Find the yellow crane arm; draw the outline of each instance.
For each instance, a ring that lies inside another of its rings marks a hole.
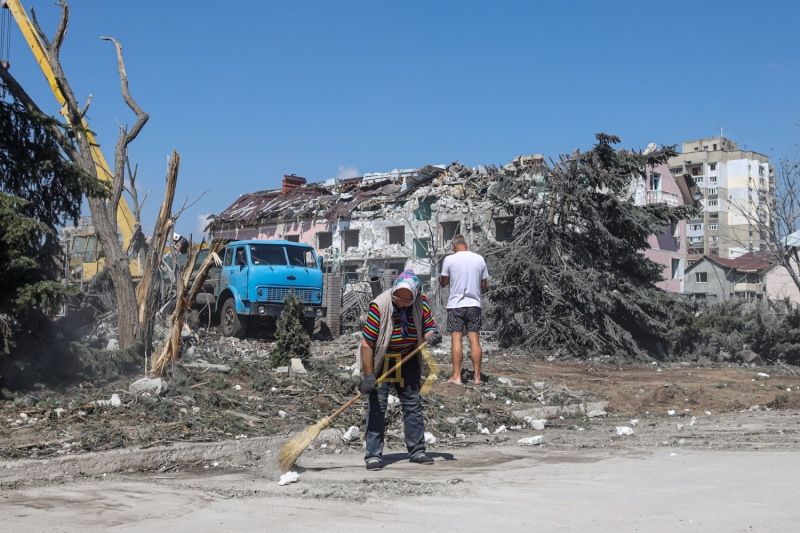
[[[12,14],[54,94],[59,103],[63,107],[65,103],[65,98],[56,80],[48,59],[46,50],[39,36],[19,0],[0,0],[0,6],[8,8]],[[123,241],[123,250],[128,250],[135,226],[135,219],[124,197],[120,197],[117,213],[117,225],[121,233]],[[89,143],[92,157],[95,163],[98,178],[113,183],[113,174],[101,152],[99,147],[85,120],[81,120]]]

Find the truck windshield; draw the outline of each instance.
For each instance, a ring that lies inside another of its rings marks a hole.
[[[256,245],[250,245],[250,250],[251,260],[254,265],[277,265],[286,266],[286,258],[283,246],[277,245],[258,244]]]
[[[293,266],[302,266],[308,268],[318,268],[314,255],[311,249],[297,246],[286,246],[287,252],[289,260],[289,264]]]

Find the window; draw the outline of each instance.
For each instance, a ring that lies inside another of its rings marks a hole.
[[[708,200],[708,206],[711,207],[718,206],[718,200],[714,199],[715,200]]]
[[[344,252],[359,247],[359,230],[346,230],[342,232],[343,246]]]
[[[718,224],[709,224],[707,227],[708,230],[717,230],[718,228]]]
[[[300,242],[300,236],[298,235],[288,235],[285,237],[287,241],[294,242]]]
[[[709,214],[709,218],[712,219],[718,219],[719,213],[717,212],[710,212]]]
[[[357,265],[345,265],[343,269],[344,274],[343,278],[345,282],[352,281],[358,281],[359,277],[357,270]]]
[[[316,236],[317,242],[317,249],[322,250],[329,249],[332,245],[332,232],[317,232]]]
[[[441,230],[442,240],[443,244],[448,244],[459,231],[460,225],[460,221],[450,221],[446,222],[441,222]]]
[[[690,224],[689,226],[689,230],[692,231],[698,231],[702,230],[702,224]]]
[[[709,166],[709,170],[711,171],[715,171],[716,169],[716,163],[710,163]],[[715,147],[716,150],[716,145],[714,145]]]
[[[718,194],[718,189],[716,188],[709,188],[708,190],[708,194],[710,195],[714,195]]]
[[[224,262],[224,266],[231,266],[233,261],[234,249],[232,248],[227,248],[226,250]]]
[[[286,250],[290,266],[299,266],[309,268],[317,268],[318,266],[313,253],[311,249],[297,246],[287,246]]]
[[[418,206],[414,212],[414,220],[430,220],[432,213],[431,205],[435,202],[436,198],[427,198],[427,199],[420,201]]]
[[[690,243],[699,243],[703,241],[703,237],[701,236],[699,237],[690,237],[689,240]]]
[[[422,239],[414,239],[414,252],[416,258],[430,258],[429,252],[430,242],[430,238],[424,238]]]
[[[247,265],[246,253],[244,247],[237,247],[236,249],[235,262],[235,266],[240,266]]]
[[[703,174],[702,165],[694,165],[690,167],[688,167],[689,172],[694,176],[700,176]]]
[[[271,244],[255,244],[250,246],[251,260],[254,265],[286,265],[286,258],[283,246]]]
[[[704,145],[703,148],[704,150],[708,150],[708,145]]]
[[[392,263],[388,264],[388,269],[397,271],[398,274],[404,271],[405,269],[405,264],[404,262],[402,263]]]
[[[650,190],[661,190],[661,175],[655,172],[651,172],[650,177]]]
[[[405,226],[393,226],[387,228],[388,240],[388,244],[394,244],[405,245]]]
[[[759,176],[762,177],[764,176],[764,168],[763,166],[759,166]]]
[[[717,244],[717,242],[718,236],[714,235],[709,237],[710,239],[710,244],[716,246]]]
[[[707,283],[707,273],[705,272],[699,272],[695,274],[696,279],[696,283]]]
[[[716,151],[717,149],[717,144],[713,144],[713,150]]]
[[[680,259],[674,259],[674,257],[671,261],[671,278],[674,279],[680,279]]]
[[[704,178],[702,175],[694,178],[695,183],[700,184],[702,184],[704,180]]]
[[[672,236],[676,238],[680,237],[680,226],[678,221],[672,221],[670,224],[670,233]]]
[[[680,167],[676,167],[670,168],[670,170],[671,174],[676,175],[681,175],[683,172],[683,168],[682,166]]]
[[[500,218],[495,219],[495,239],[500,242],[510,241],[513,237],[514,227],[514,219],[510,217]]]
[[[717,181],[717,177],[715,176],[711,176],[710,175],[709,180],[712,183],[716,183]]]

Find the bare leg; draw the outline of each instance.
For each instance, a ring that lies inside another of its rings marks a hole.
[[[462,345],[463,337],[463,332],[451,332],[451,355],[453,367],[453,376],[447,381],[450,383],[461,383],[461,368],[463,357],[463,349]]]
[[[482,383],[481,376],[482,349],[480,345],[480,339],[479,332],[468,332],[468,339],[470,344],[471,354],[474,370],[474,383]]]

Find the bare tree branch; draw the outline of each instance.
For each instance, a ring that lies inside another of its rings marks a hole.
[[[35,11],[33,7],[31,7],[30,10],[32,17],[32,21],[35,28],[39,36],[42,40],[46,48],[49,52],[51,49],[51,44],[47,36],[40,26],[37,19]]]
[[[85,105],[82,111],[81,112],[81,118],[85,117],[86,114],[90,105],[93,95],[89,94]]]
[[[60,53],[60,49],[63,43],[68,24],[69,16],[69,7],[66,1],[60,1],[55,4],[62,6],[62,15],[51,46],[52,52],[58,57]]]

